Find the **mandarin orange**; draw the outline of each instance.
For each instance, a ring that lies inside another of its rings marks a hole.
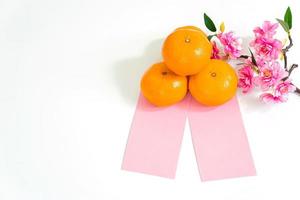
[[[212,46],[204,32],[200,29],[196,27],[192,26],[185,26],[177,29],[167,37],[163,44],[162,53],[165,62],[168,68],[172,71],[179,75],[186,76],[196,74],[198,73],[209,63],[212,50]]]
[[[166,67],[165,63],[158,63],[153,65],[146,71],[141,80],[141,91],[144,97],[151,103],[157,106],[166,106],[171,105],[180,101],[184,98],[187,92],[187,78],[183,76],[180,76],[171,71]]]
[[[238,79],[236,74],[233,68],[225,61],[212,59],[210,63],[205,68],[205,69],[198,74],[190,77],[189,82],[189,90],[192,95],[199,103],[210,106],[214,106],[223,104],[228,101],[236,94]]]

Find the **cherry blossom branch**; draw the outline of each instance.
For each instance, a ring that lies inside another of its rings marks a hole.
[[[283,81],[287,80],[290,76],[294,69],[298,67],[298,64],[293,64],[288,71],[288,76],[283,79]],[[296,88],[296,89],[297,90],[293,91],[299,95],[300,95],[300,89],[296,86],[293,84]]]
[[[299,95],[300,95],[300,89],[299,88],[295,86],[296,88],[295,93]]]
[[[294,69],[298,67],[298,64],[293,64],[288,71],[288,79],[289,77],[290,76]]]
[[[247,55],[242,55],[238,58],[248,59],[250,57]]]
[[[286,46],[283,50],[282,48],[282,52],[284,59],[284,68],[287,72],[288,71],[287,68],[287,55],[286,55],[289,50],[293,45],[293,41],[290,34],[288,34],[289,44],[290,45]]]
[[[288,34],[289,43],[283,50],[282,48],[282,52],[284,59],[284,69],[288,72],[288,76],[283,79],[283,81],[287,80],[290,76],[292,73],[294,69],[298,67],[298,64],[292,64],[290,68],[288,70],[287,67],[287,53],[293,46],[293,41],[291,36],[289,32]],[[293,91],[299,95],[300,95],[300,89],[296,86],[293,84],[296,88],[296,89],[297,90]]]
[[[293,45],[293,42],[291,37],[289,33],[289,41],[290,41],[288,46],[286,46],[283,50],[282,48],[282,52],[284,57],[284,64],[285,62],[284,69],[288,72],[288,76],[282,79],[284,81],[288,79],[292,73],[295,68],[298,68],[298,64],[292,64],[292,65],[288,70],[287,67],[287,56],[286,54]],[[256,60],[251,56],[247,55],[242,55],[238,58],[247,59],[251,57],[253,61],[254,60]],[[299,95],[300,95],[300,88],[299,88],[293,84],[296,88],[296,89],[297,90],[293,91]]]

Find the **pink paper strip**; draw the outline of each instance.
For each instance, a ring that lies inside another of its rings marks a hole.
[[[152,105],[141,95],[140,95],[127,144],[123,162],[122,169],[170,178],[174,178],[175,177],[180,148],[184,130],[187,112],[187,107],[189,98],[188,97],[176,105],[162,108],[156,107]]]
[[[198,165],[199,172],[202,180],[204,181],[229,178],[244,176],[251,176],[256,174],[256,173],[247,138],[237,99],[235,96],[231,101],[221,106],[215,107],[206,107],[199,104],[193,99],[191,99],[188,115],[192,136],[193,143]]]

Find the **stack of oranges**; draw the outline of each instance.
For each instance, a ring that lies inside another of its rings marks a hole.
[[[157,106],[166,106],[174,104],[182,100],[189,91],[196,100],[203,105],[212,106],[220,105],[230,100],[235,95],[237,87],[237,76],[234,70],[226,61],[211,59],[212,50],[212,46],[205,33],[199,28],[192,26],[179,27],[169,35],[164,42],[162,50],[162,54],[164,61],[153,65],[146,71],[141,80],[141,92],[148,101]]]

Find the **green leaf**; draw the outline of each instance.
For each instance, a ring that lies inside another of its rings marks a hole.
[[[208,35],[207,38],[209,41],[215,36],[217,35],[215,34],[211,35]]]
[[[257,63],[253,53],[250,48],[249,49],[251,56],[251,61],[256,67],[257,65]]]
[[[292,27],[292,13],[290,7],[288,7],[285,13],[284,18],[284,22],[286,22],[289,28],[289,31]]]
[[[214,35],[210,35],[206,38],[210,41]]]
[[[249,49],[251,56],[251,61],[253,65],[252,64],[252,69],[257,73],[259,73],[260,72],[258,68],[257,62],[255,58],[253,53],[250,48]]]
[[[289,29],[290,30],[289,26],[286,22],[282,20],[277,18],[278,19],[276,19],[287,33],[289,33]]]
[[[204,21],[206,26],[210,31],[215,32],[217,31],[216,27],[214,23],[211,18],[204,13]]]

